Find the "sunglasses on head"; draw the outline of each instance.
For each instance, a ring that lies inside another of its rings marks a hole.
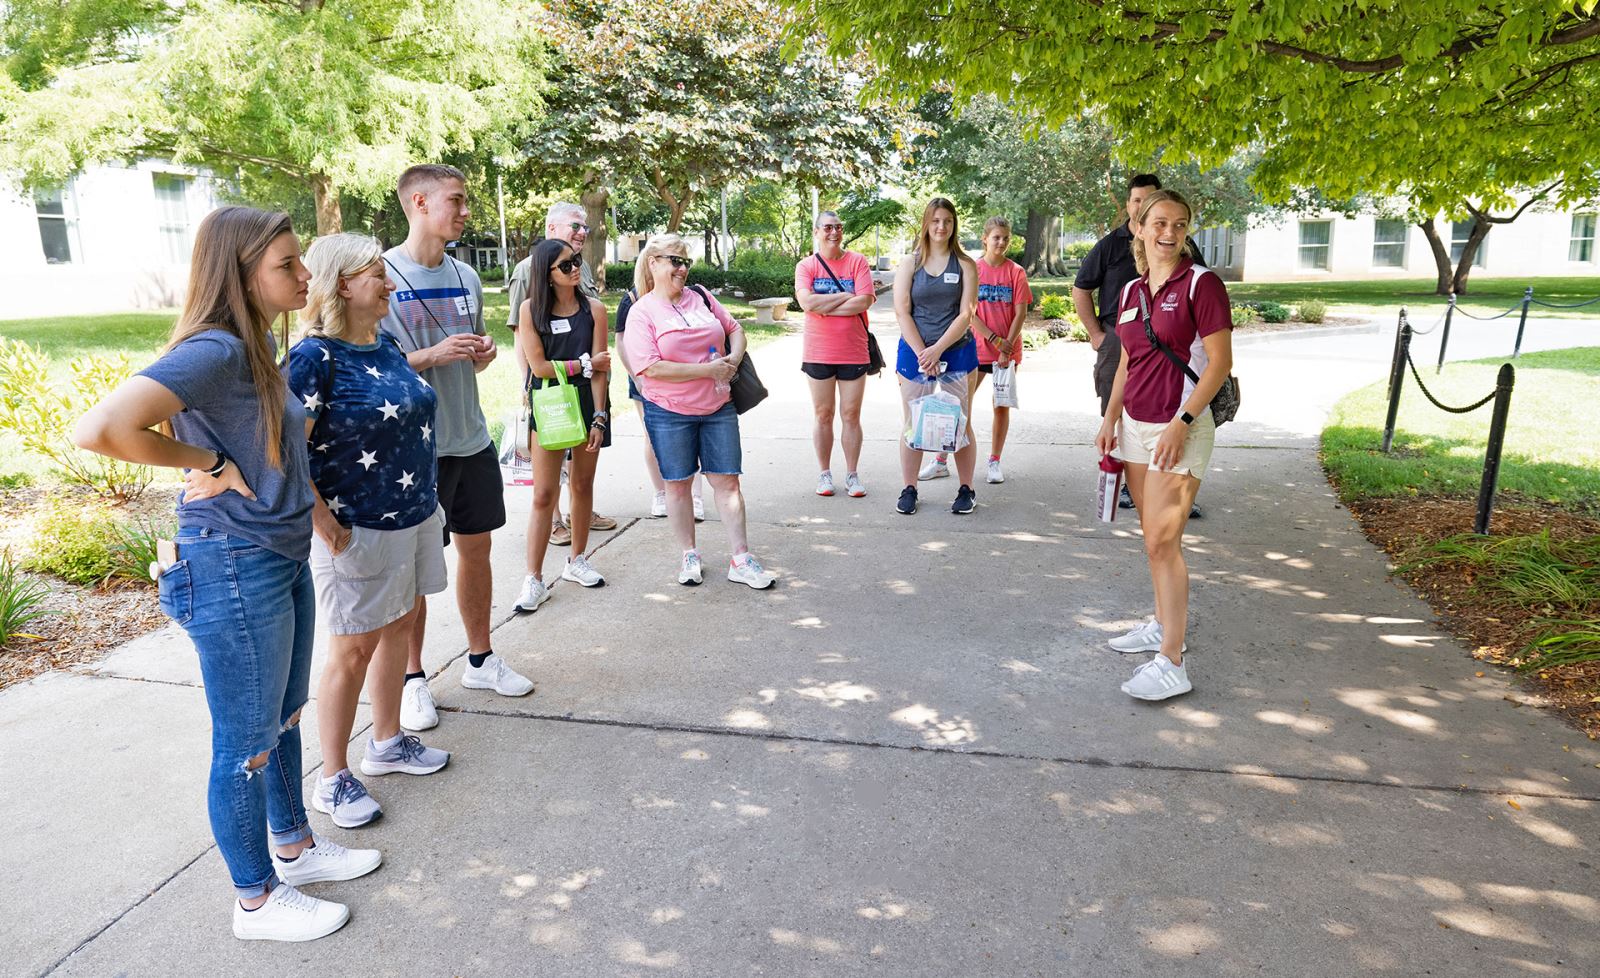
[[[687,269],[691,267],[693,263],[693,259],[688,257],[672,255],[658,255],[657,258],[668,261],[675,268]]]
[[[561,272],[569,274],[578,270],[581,268],[583,261],[582,257],[578,255],[574,255],[564,260],[556,263],[551,267]]]

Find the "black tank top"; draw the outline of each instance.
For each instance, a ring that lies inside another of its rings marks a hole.
[[[558,316],[538,330],[547,360],[578,360],[584,354],[593,354],[593,333],[595,324],[587,298],[579,293],[579,312],[565,317]],[[558,380],[554,378],[536,378],[536,388],[557,384]],[[581,374],[578,378],[568,377],[569,382],[581,378]]]

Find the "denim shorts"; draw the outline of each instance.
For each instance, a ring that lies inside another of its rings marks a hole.
[[[743,469],[738,416],[731,401],[710,415],[699,416],[676,413],[644,400],[644,422],[664,480],[677,481],[691,479],[698,470],[710,474],[739,475]]]
[[[977,369],[978,363],[976,343],[970,337],[945,351],[943,360],[944,368],[943,373],[953,375],[964,375]],[[901,377],[914,382],[923,382],[927,379],[921,374],[917,356],[902,337],[898,345],[896,371]]]

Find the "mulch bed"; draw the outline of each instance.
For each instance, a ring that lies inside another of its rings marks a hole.
[[[1475,588],[1474,568],[1448,563],[1434,563],[1405,571],[1401,576],[1428,601],[1447,631],[1472,649],[1473,658],[1508,670],[1525,659],[1527,647],[1540,632],[1541,609],[1521,606]],[[1367,499],[1350,505],[1368,538],[1403,565],[1420,547],[1471,530],[1476,509],[1472,500],[1422,499]],[[1557,710],[1593,739],[1600,739],[1600,662],[1591,662],[1514,674],[1545,703]],[[1493,536],[1536,534],[1547,529],[1558,539],[1600,535],[1600,521],[1551,507],[1514,505],[1496,508],[1488,529]]]
[[[1363,325],[1370,321],[1364,318],[1337,316],[1325,316],[1321,323],[1309,323],[1297,320],[1293,320],[1280,323],[1270,323],[1258,320],[1234,328],[1233,332],[1237,334],[1248,334],[1288,332],[1310,328]]]

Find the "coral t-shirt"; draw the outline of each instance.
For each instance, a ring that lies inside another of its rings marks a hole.
[[[652,292],[632,303],[623,337],[630,363],[638,377],[638,386],[644,398],[662,408],[684,415],[704,416],[714,413],[731,399],[728,391],[717,392],[715,381],[708,377],[668,382],[654,379],[643,373],[656,362],[703,363],[727,353],[728,337],[742,328],[714,298],[707,304],[696,287],[687,287],[672,304]]]
[[[1129,282],[1123,289],[1119,308],[1117,334],[1129,361],[1123,404],[1124,411],[1137,421],[1164,424],[1175,418],[1195,385],[1184,372],[1148,340],[1143,323],[1140,299],[1141,292],[1149,308],[1153,332],[1199,376],[1209,363],[1201,338],[1232,327],[1230,304],[1224,284],[1216,274],[1186,258],[1156,296],[1150,293],[1148,275]]]
[[[979,280],[976,313],[984,327],[1001,337],[1008,335],[1015,315],[1017,303],[1031,304],[1033,300],[1026,273],[1020,265],[1008,258],[997,268],[981,258],[977,262]],[[1001,357],[983,330],[972,330],[977,341],[979,363],[994,363]],[[1019,339],[1011,358],[1019,363],[1022,358],[1022,346]]]
[[[805,316],[802,358],[804,362],[824,364],[867,364],[869,359],[863,314],[832,316],[808,312]],[[837,285],[815,253],[803,259],[796,266],[795,278],[797,294],[803,287],[818,295],[845,293],[874,296],[875,290],[869,263],[862,254],[845,251],[838,260],[827,260],[827,265],[838,279]]]

